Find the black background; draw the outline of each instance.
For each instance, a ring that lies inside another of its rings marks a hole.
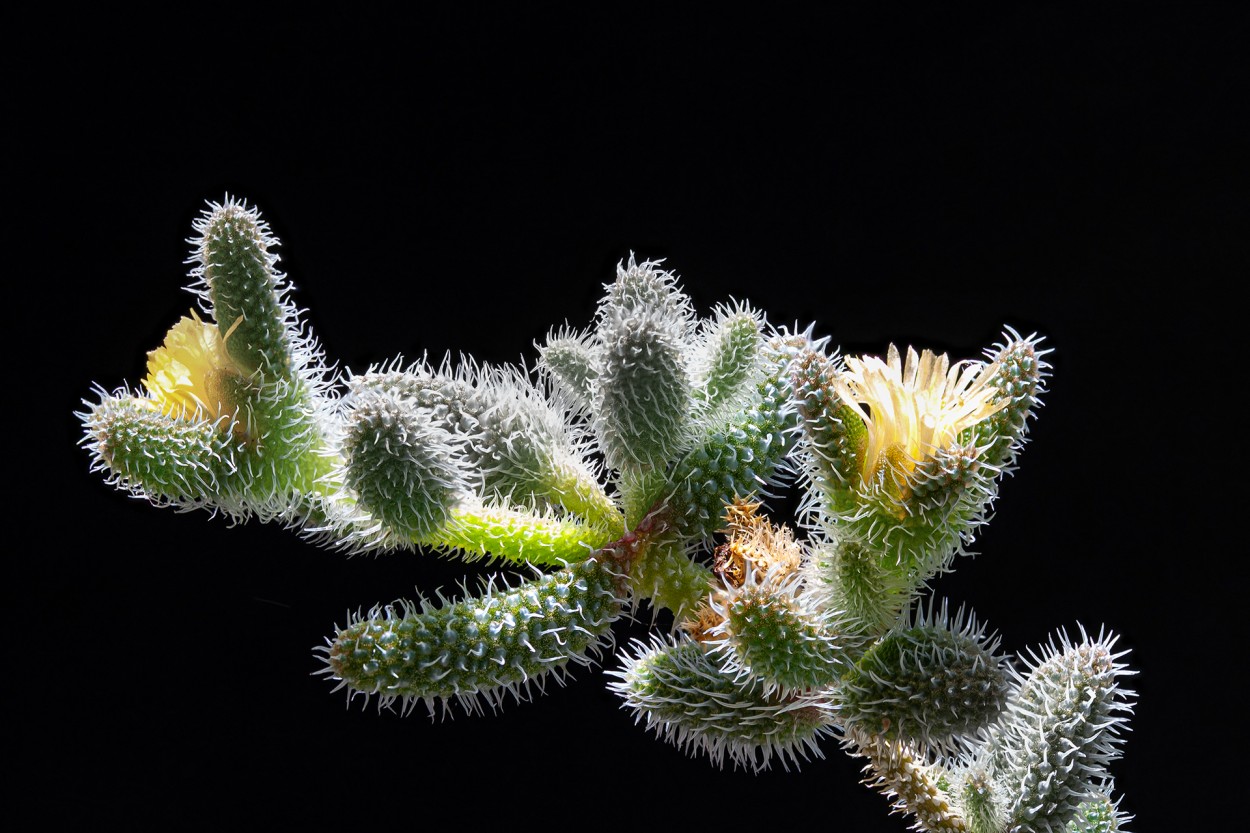
[[[1226,543],[1242,515],[1242,489],[1223,480],[1242,466],[1241,352],[1223,346],[1245,270],[1246,123],[1245,16],[1203,6],[1146,12],[1131,4],[1063,12],[1032,4],[955,18],[942,10],[780,15],[751,12],[596,11],[537,4],[465,15],[334,13],[276,21],[220,6],[194,19],[65,19],[35,30],[9,63],[17,153],[5,165],[18,190],[8,226],[10,317],[18,329],[4,419],[21,468],[10,493],[8,679],[16,703],[6,724],[6,758],[22,769],[13,793],[50,820],[165,822],[203,830],[261,820],[295,826],[558,823],[709,829],[734,821],[861,831],[904,830],[834,742],[798,772],[719,772],[635,728],[594,668],[542,698],[489,716],[437,722],[352,707],[321,678],[311,650],[349,610],[453,583],[481,569],[418,554],[352,559],[310,546],[282,529],[158,510],[106,487],[89,469],[75,412],[93,386],[137,385],[147,352],[188,308],[185,238],[206,202],[234,195],[260,207],[281,242],[282,264],[331,359],[357,371],[393,356],[467,351],[486,361],[533,360],[533,343],[559,322],[583,326],[616,263],[630,253],[667,260],[703,313],[730,297],[751,300],[777,323],[812,323],[846,352],[880,352],[891,340],[976,356],[1009,326],[1046,335],[1055,373],[1018,473],[1005,481],[992,523],[938,591],[975,609],[1014,653],[1044,641],[1058,628],[1112,628],[1130,654],[1140,701],[1116,780],[1138,829],[1213,829],[1224,785],[1208,776],[1233,736],[1244,738],[1242,693],[1228,678],[1240,666],[1240,544]],[[647,632],[639,625],[618,628],[618,642]]]

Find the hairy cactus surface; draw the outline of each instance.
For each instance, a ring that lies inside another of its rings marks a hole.
[[[930,582],[955,567],[990,514],[1004,473],[1016,470],[1050,371],[1042,338],[1008,329],[981,357],[956,360],[928,349],[887,345],[883,355],[844,355],[807,329],[778,328],[748,302],[731,302],[702,317],[674,274],[658,262],[630,257],[620,265],[591,321],[552,330],[530,364],[482,364],[473,359],[386,363],[355,373],[331,369],[278,269],[277,242],[256,208],[229,197],[195,221],[191,278],[200,302],[151,353],[140,385],[98,392],[79,414],[91,467],[116,487],[160,505],[280,522],[317,544],[356,554],[422,550],[529,570],[525,579],[492,578],[457,598],[401,600],[353,613],[317,650],[321,673],[349,696],[407,713],[421,703],[431,714],[474,713],[538,696],[612,652],[615,622],[649,606],[653,634],[617,654],[607,685],[644,729],[697,757],[754,771],[802,766],[832,737],[865,762],[865,776],[917,830],[981,833],[1080,833],[1126,829],[1111,775],[1133,700],[1115,634],[1058,633],[1049,644],[1015,658],[972,612],[932,598]],[[798,519],[771,519],[766,502],[791,485],[799,490]]]

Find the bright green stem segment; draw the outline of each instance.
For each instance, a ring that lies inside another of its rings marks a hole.
[[[281,279],[274,269],[276,257],[268,251],[275,242],[256,211],[237,203],[228,202],[215,208],[202,224],[200,257],[204,279],[208,286],[216,319],[231,356],[245,372],[259,371],[268,380],[292,378],[291,344],[288,331],[290,313],[279,296]]]
[[[409,706],[420,699],[432,707],[434,699],[459,698],[471,711],[473,698],[479,696],[495,706],[506,693],[523,700],[525,689],[570,664],[588,664],[622,610],[620,579],[608,562],[590,559],[511,588],[488,588],[484,594],[434,608],[407,603],[376,609],[337,632],[327,651],[328,671],[356,692],[380,695],[387,703],[399,697]]]
[[[557,518],[541,516],[510,508],[465,504],[451,508],[449,521],[418,542],[436,547],[463,550],[466,560],[497,558],[520,563],[525,562],[542,565],[570,563],[584,560],[594,550],[609,542],[614,536],[605,530]]]

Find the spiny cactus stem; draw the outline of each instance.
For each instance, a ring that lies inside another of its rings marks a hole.
[[[932,833],[970,833],[967,823],[951,806],[939,784],[941,773],[906,743],[871,734],[852,728],[847,733],[846,747],[869,761],[864,770],[866,777],[863,783],[873,786],[893,800],[893,811],[913,815],[916,820],[914,828]],[[888,732],[888,720],[883,728]]]

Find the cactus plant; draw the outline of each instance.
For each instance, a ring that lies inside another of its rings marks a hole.
[[[1000,640],[970,612],[951,613],[928,589],[935,576],[952,569],[989,516],[1003,474],[1016,468],[1050,370],[1043,338],[1010,330],[980,358],[955,361],[931,350],[888,346],[883,356],[842,355],[809,328],[778,328],[749,303],[728,303],[702,318],[674,274],[657,261],[623,260],[586,329],[554,328],[530,367],[458,361],[381,364],[354,375],[332,371],[277,267],[276,240],[254,206],[232,198],[210,205],[195,226],[192,278],[201,303],[152,351],[141,387],[102,392],[79,413],[91,466],[115,486],[156,503],[284,523],[316,543],[357,553],[422,550],[528,569],[525,579],[492,579],[457,599],[403,600],[351,614],[318,651],[322,674],[349,695],[408,712],[420,702],[432,713],[473,712],[537,695],[612,651],[615,621],[649,604],[654,634],[617,653],[609,687],[643,727],[696,756],[750,770],[802,766],[831,736],[866,763],[867,778],[923,831],[1121,831],[1125,823],[1109,772],[1133,698],[1113,634],[1064,633],[1020,661],[999,651]],[[793,484],[801,494],[798,518],[776,524],[765,508],[774,494]]]

